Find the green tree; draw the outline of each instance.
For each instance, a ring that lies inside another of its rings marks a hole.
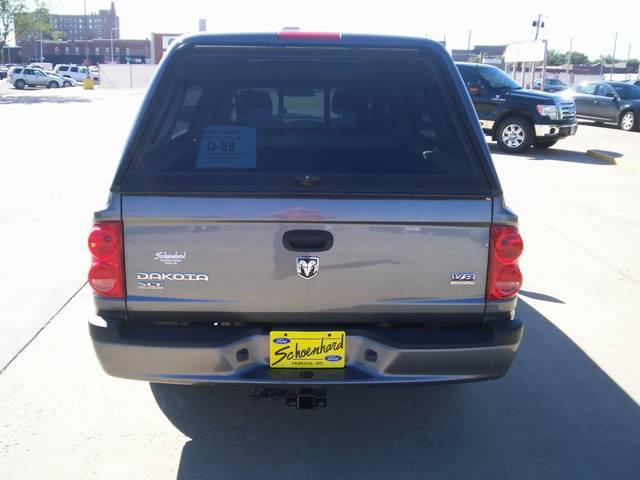
[[[49,20],[50,16],[48,8],[41,2],[37,2],[34,10],[29,12],[23,11],[15,16],[15,30],[16,36],[24,38],[37,36],[39,39],[41,34],[43,39],[55,39],[56,33],[53,29]]]
[[[0,0],[0,51],[2,51],[3,60],[4,62],[4,53],[3,49],[7,43],[9,36],[14,32],[15,18],[24,11],[25,5],[23,0]]]
[[[566,62],[567,54],[562,53],[557,50],[549,49],[547,53],[547,65],[552,66],[557,66],[562,65]]]
[[[587,55],[583,53],[576,51],[575,51],[571,53],[571,63],[574,65],[585,65],[590,63],[590,61]]]
[[[566,64],[569,54],[569,52],[562,53],[558,50],[550,49],[547,54],[547,64],[553,66],[558,66]],[[577,51],[573,51],[575,52],[571,52],[571,64],[576,65],[581,65],[589,63],[589,59],[587,55]]]
[[[17,38],[29,40],[33,47],[33,58],[38,57],[37,41],[41,39],[48,40],[58,40],[61,36],[60,32],[54,31],[50,21],[50,16],[49,11],[44,2],[40,0],[35,0],[35,9],[32,11],[24,11],[15,15],[15,34]]]

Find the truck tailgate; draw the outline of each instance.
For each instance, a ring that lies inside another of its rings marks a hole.
[[[428,318],[447,320],[450,314],[482,320],[492,204],[489,198],[421,199],[339,199],[136,196],[123,196],[122,208],[124,227],[127,310],[133,316],[147,312],[161,312],[176,319],[201,318],[211,321],[233,320],[256,322],[342,322],[399,321],[413,323]],[[334,244],[326,251],[293,251],[284,246],[283,237],[290,230],[330,231]],[[318,274],[307,280],[297,273],[297,258],[307,256],[318,257]]]

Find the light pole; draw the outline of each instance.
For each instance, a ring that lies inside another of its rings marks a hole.
[[[532,26],[536,27],[536,31],[534,40],[538,40],[540,29],[545,27],[544,21],[542,21],[543,16],[541,15],[543,14],[538,14],[538,18],[536,22],[535,19],[532,23]]]
[[[114,30],[117,30],[117,27],[112,27],[111,30],[111,39],[110,37],[111,43],[111,62],[113,65],[114,61],[114,38],[113,36]]]
[[[534,41],[537,41],[540,33],[540,29],[545,27],[545,24],[543,20],[543,15],[539,12],[537,19],[532,22],[532,26],[537,28],[536,29]],[[535,62],[530,62],[530,66],[531,70],[530,74],[531,82],[531,87],[532,89],[535,79]],[[544,91],[544,74],[541,85],[541,90]],[[524,69],[524,62],[523,67]]]
[[[89,73],[88,69],[89,65],[89,61],[88,40],[87,24],[86,9],[86,0],[84,0],[83,4],[84,8],[83,23],[83,29],[85,49],[85,65],[87,72],[87,78],[89,77]]]
[[[613,76],[615,65],[615,60],[617,45],[618,32],[616,32],[615,35],[613,51],[611,68],[610,69],[610,76],[609,80],[613,80]]]

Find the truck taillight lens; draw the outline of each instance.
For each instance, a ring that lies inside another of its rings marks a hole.
[[[518,265],[519,259],[523,251],[523,241],[518,231],[517,227],[506,225],[492,225],[490,235],[489,268],[487,288],[487,300],[496,300],[508,298],[515,296],[522,286],[522,275]]]
[[[88,244],[92,257],[92,263],[88,277],[89,284],[98,295],[115,298],[124,298],[123,242],[121,222],[107,221],[95,223],[89,236]]]

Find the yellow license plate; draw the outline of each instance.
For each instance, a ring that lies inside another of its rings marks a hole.
[[[269,363],[271,368],[345,368],[346,339],[345,333],[340,331],[318,332],[271,331],[269,341],[270,345],[269,354]]]

